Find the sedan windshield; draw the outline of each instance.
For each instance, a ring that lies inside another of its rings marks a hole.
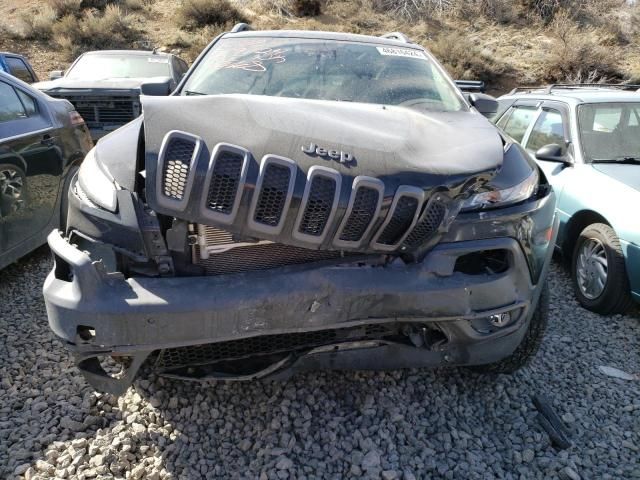
[[[115,78],[146,78],[164,76],[171,76],[171,72],[168,58],[163,56],[157,56],[151,55],[147,56],[139,55],[117,55],[109,54],[107,55],[86,55],[80,58],[66,74],[66,78],[70,79],[97,80]]]
[[[392,47],[361,43],[314,39],[268,38],[222,38],[198,65],[183,87],[182,94],[248,94],[310,99],[400,105],[421,109],[441,111],[459,111],[467,108],[460,95],[441,68],[421,49],[406,47]]]
[[[601,103],[580,105],[578,111],[578,118],[582,147],[586,159],[591,162],[606,161],[618,161],[623,162],[635,159],[640,159],[640,103],[624,103]]]

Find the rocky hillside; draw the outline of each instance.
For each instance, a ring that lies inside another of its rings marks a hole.
[[[633,0],[271,0],[4,0],[0,4],[0,50],[16,51],[29,57],[42,79],[53,69],[63,69],[79,54],[86,50],[112,48],[161,48],[174,51],[190,61],[217,34],[239,21],[245,21],[260,29],[297,29],[334,30],[378,35],[390,31],[402,31],[415,41],[429,47],[456,78],[482,79],[488,82],[492,91],[501,92],[517,84],[572,81],[640,81],[640,7]]]

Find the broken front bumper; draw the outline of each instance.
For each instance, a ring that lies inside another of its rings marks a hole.
[[[399,260],[387,266],[348,265],[281,269],[223,276],[164,278],[132,277],[105,273],[89,256],[68,243],[57,231],[48,236],[56,264],[45,283],[44,294],[51,328],[75,353],[79,367],[94,388],[120,394],[130,385],[139,367],[151,353],[201,345],[235,345],[261,338],[282,341],[292,335],[336,333],[340,341],[307,341],[308,348],[277,357],[267,368],[250,373],[239,373],[233,378],[255,378],[312,368],[354,369],[379,369],[447,365],[469,365],[491,363],[510,355],[522,340],[536,305],[551,255],[557,225],[554,215],[555,200],[552,193],[539,200],[496,212],[461,214],[443,241],[428,254],[422,263],[407,265]],[[439,340],[419,346],[366,335],[385,325],[422,326],[441,333]],[[501,250],[509,265],[498,273],[475,272],[460,268],[458,260],[466,255]],[[98,356],[128,356],[128,368],[120,378],[110,377],[99,364]],[[221,377],[215,373],[180,369],[166,373],[180,376]],[[508,312],[511,319],[499,328],[486,327],[492,320]]]

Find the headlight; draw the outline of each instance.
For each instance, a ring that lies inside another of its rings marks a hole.
[[[96,150],[94,146],[87,154],[79,170],[78,177],[79,186],[90,200],[100,207],[112,212],[115,212],[117,208],[117,200],[116,193],[117,187],[115,181],[105,166],[100,163],[96,156]]]
[[[539,175],[537,169],[533,169],[532,173],[522,182],[512,187],[500,190],[496,190],[479,193],[472,196],[463,203],[462,210],[476,210],[484,208],[490,208],[501,207],[517,203],[525,200],[531,197],[539,183]]]

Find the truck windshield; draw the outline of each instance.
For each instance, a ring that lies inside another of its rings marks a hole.
[[[96,80],[114,78],[144,78],[164,76],[171,76],[171,72],[168,58],[163,56],[125,55],[104,54],[106,55],[86,55],[81,57],[66,74],[66,78],[71,79]]]
[[[461,96],[438,64],[422,50],[409,47],[393,47],[364,43],[314,39],[238,37],[220,39],[189,76],[180,94],[248,94],[310,99],[409,106],[418,109],[442,111],[459,111],[467,108]]]
[[[640,158],[640,102],[603,103],[587,104],[578,106],[578,120],[583,151],[586,159],[591,162],[606,161],[622,161]]]

